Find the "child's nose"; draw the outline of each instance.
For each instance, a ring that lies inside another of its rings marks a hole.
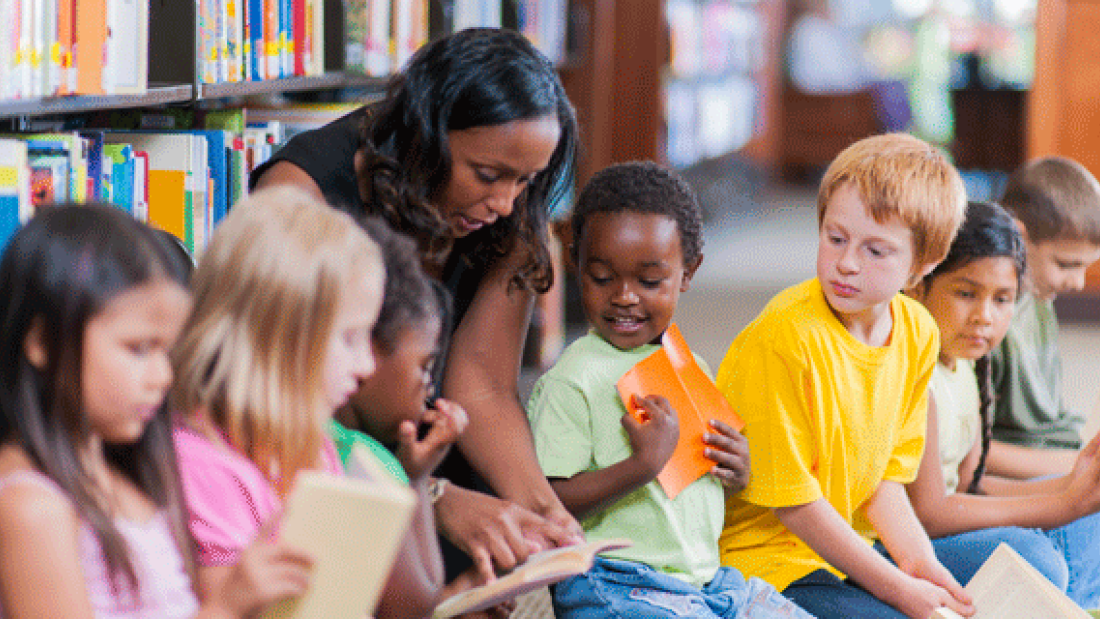
[[[612,298],[612,302],[619,305],[631,305],[638,302],[639,298],[635,291],[627,284],[624,284],[618,288]]]
[[[857,273],[859,270],[859,262],[854,249],[850,247],[844,249],[837,262],[837,267],[841,272],[848,273]]]

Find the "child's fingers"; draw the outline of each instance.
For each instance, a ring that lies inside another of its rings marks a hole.
[[[435,403],[433,408],[448,419],[458,435],[465,430],[469,422],[468,416],[463,407],[456,403],[442,398],[438,398]]]
[[[492,558],[487,548],[480,547],[473,550],[471,557],[480,580],[484,584],[493,582],[496,578]]]

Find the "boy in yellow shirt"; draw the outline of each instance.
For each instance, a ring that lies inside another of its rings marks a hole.
[[[936,558],[931,543],[914,514],[903,486],[915,478],[923,450],[929,381],[939,350],[937,326],[923,306],[899,293],[915,284],[943,259],[962,220],[965,206],[965,191],[956,169],[932,146],[907,134],[889,134],[863,139],[841,153],[825,173],[818,196],[819,234],[817,277],[781,292],[733,342],[720,368],[717,385],[747,422],[745,433],[753,452],[753,475],[746,489],[727,501],[726,525],[720,541],[723,564],[766,580],[816,617],[926,619],[936,607],[947,606],[967,616],[973,612],[968,595]],[[872,547],[872,529],[885,545],[897,566]]]

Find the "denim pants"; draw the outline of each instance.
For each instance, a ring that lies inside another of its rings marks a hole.
[[[772,586],[757,578],[744,579],[737,570],[727,567],[720,568],[713,579],[702,589],[636,562],[597,557],[592,569],[585,573],[562,581],[553,587],[553,601],[555,614],[558,619],[628,618],[642,617],[674,617],[746,619],[785,618],[812,619],[810,615],[779,594]]]
[[[790,584],[782,594],[820,619],[908,619],[905,615],[869,592],[850,581],[841,579],[825,569],[819,569]]]
[[[1054,584],[1064,591],[1076,603],[1084,608],[1100,608],[1100,514],[1092,514],[1058,528],[1047,531],[1017,527],[1005,527],[980,530],[932,540],[938,558],[962,584],[967,583],[1000,542],[1004,541]]]

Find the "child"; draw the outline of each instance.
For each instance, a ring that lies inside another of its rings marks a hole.
[[[615,386],[620,376],[659,347],[659,339],[670,324],[681,292],[685,292],[702,259],[699,209],[692,190],[676,173],[651,163],[635,162],[611,166],[593,177],[581,194],[573,212],[573,258],[579,270],[584,309],[593,329],[565,351],[556,365],[538,380],[528,406],[539,462],[566,508],[582,523],[589,541],[620,537],[632,538],[634,546],[598,557],[592,570],[559,583],[553,590],[555,612],[558,618],[601,616],[808,617],[758,578],[746,582],[736,570],[720,567],[716,544],[722,526],[723,484],[733,493],[743,487],[749,473],[747,445],[739,433],[721,422],[711,421],[715,433],[707,436],[706,456],[717,462],[713,470],[670,499],[655,480],[678,442],[677,414],[661,396],[644,397],[638,402],[651,418],[640,424],[623,407]]]
[[[378,319],[370,335],[376,366],[371,376],[361,381],[358,391],[336,413],[336,419],[329,423],[329,431],[344,462],[354,445],[364,445],[375,455],[395,481],[413,487],[420,496],[418,509],[396,559],[395,566],[374,617],[415,617],[429,615],[442,596],[444,573],[432,509],[439,482],[429,477],[466,425],[465,412],[456,404],[439,398],[428,408],[433,365],[438,355],[438,343],[442,330],[443,302],[422,270],[414,241],[391,230],[382,219],[365,220],[364,227],[381,249],[386,269],[385,291]],[[397,458],[383,444],[396,446]],[[418,438],[418,429],[425,428],[424,438]]]
[[[923,448],[928,385],[938,348],[936,325],[920,304],[898,293],[916,283],[943,258],[964,215],[964,189],[958,173],[942,154],[925,142],[906,134],[887,134],[863,139],[844,150],[827,169],[818,194],[819,243],[815,278],[781,292],[733,342],[718,372],[718,386],[747,423],[745,431],[756,455],[752,480],[740,495],[729,498],[721,546],[723,563],[768,581],[808,611],[820,617],[927,618],[935,608],[945,606],[970,614],[969,597],[938,560],[908,501],[903,485],[914,479]],[[873,528],[899,567],[872,549],[868,530]]]
[[[1021,482],[984,474],[992,421],[989,354],[1008,330],[1024,270],[1025,247],[1013,218],[995,203],[969,203],[965,221],[946,259],[913,290],[913,296],[924,304],[935,319],[941,335],[941,351],[931,379],[926,449],[916,480],[906,487],[916,512],[932,540],[938,557],[961,582],[967,582],[1000,542],[1006,542],[1063,590],[1069,582],[1069,595],[1083,607],[1095,607],[1100,601],[1100,514],[1100,438],[1081,453],[1072,474],[1036,482]]]
[[[198,547],[198,577],[200,597],[218,589],[230,567],[242,560],[241,549],[250,540],[277,526],[274,520],[298,472],[312,468],[342,474],[342,465],[324,429],[338,406],[342,405],[374,367],[368,336],[378,312],[384,275],[378,248],[352,219],[298,190],[276,189],[256,192],[236,206],[216,230],[193,277],[194,308],[172,357],[179,376],[173,389],[173,404],[180,413],[173,431],[190,518],[190,528]]]
[[[308,559],[263,539],[242,552],[250,570],[235,570],[206,599],[200,610],[192,590],[194,564],[164,402],[173,375],[167,357],[191,306],[185,285],[188,267],[167,240],[111,205],[58,206],[43,210],[14,236],[0,264],[0,407],[0,608],[6,617],[166,617],[251,615],[279,597],[303,593],[308,575]]]
[[[990,473],[1022,479],[1070,472],[1082,443],[1079,433],[1085,419],[1064,409],[1061,393],[1061,367],[1057,345],[1058,329],[1052,301],[1057,294],[1082,290],[1086,268],[1100,257],[1100,184],[1089,171],[1075,161],[1060,157],[1046,157],[1027,163],[1010,177],[1002,202],[1021,229],[1028,255],[1027,282],[1007,335],[992,355],[993,394],[996,405],[996,418],[988,461]]]

